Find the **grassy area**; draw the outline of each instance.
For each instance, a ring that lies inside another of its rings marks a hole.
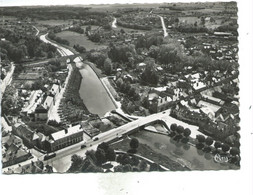
[[[43,25],[55,26],[62,25],[68,25],[72,24],[72,21],[70,20],[37,20],[36,23]]]
[[[149,146],[145,144],[139,143],[139,146],[136,154],[140,155],[149,159],[155,162],[168,168],[173,171],[181,171],[188,170],[180,165],[180,164],[174,161],[166,156],[156,152],[149,147]],[[111,145],[110,147],[116,150],[120,150],[127,151],[130,149],[129,142],[130,144],[130,139],[125,138],[124,140]]]
[[[86,50],[99,49],[106,48],[107,46],[99,44],[97,44],[89,40],[86,35],[77,33],[75,32],[67,31],[63,31],[61,32],[56,34],[57,36],[61,38],[69,41],[71,47],[78,44],[86,48]]]

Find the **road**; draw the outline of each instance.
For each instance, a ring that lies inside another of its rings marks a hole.
[[[8,71],[6,76],[3,81],[2,79],[1,81],[1,89],[2,97],[4,93],[7,86],[11,83],[13,74],[15,69],[15,65],[12,61],[11,63],[11,67],[9,71]]]
[[[48,40],[46,37],[48,34],[48,33],[45,34],[40,36],[40,38],[43,42],[48,43],[56,47],[58,52],[59,52],[61,56],[65,56],[74,55],[74,53],[70,51],[70,50],[59,45]]]
[[[163,17],[158,15],[160,17],[163,29],[164,33],[164,37],[167,37],[168,35],[166,27],[164,21]]]
[[[96,136],[92,139],[87,140],[63,149],[61,150],[56,151],[57,156],[49,160],[43,162],[46,164],[48,164],[52,166],[59,172],[66,172],[71,164],[71,156],[74,154],[81,155],[79,156],[85,157],[85,155],[86,151],[91,150],[96,150],[97,146],[103,142],[108,142],[137,130],[142,126],[153,122],[158,120],[162,120],[163,121],[169,126],[173,123],[175,123],[179,125],[181,125],[185,128],[189,128],[192,132],[191,136],[194,135],[199,134],[198,129],[198,127],[196,126],[189,125],[183,122],[173,118],[169,116],[171,110],[167,110],[160,113],[155,114],[135,120],[117,128],[112,129],[106,132],[100,134]],[[81,149],[81,145],[82,145],[85,144],[86,146],[85,148]],[[44,156],[42,156],[39,160],[43,160]],[[92,141],[96,138],[99,138],[95,141]]]
[[[139,129],[142,126],[153,122],[159,120],[164,121],[169,127],[173,123],[180,123],[184,128],[188,128],[194,131],[198,131],[198,127],[189,125],[173,118],[169,116],[171,110],[167,110],[162,112],[150,115],[146,117],[138,118],[138,119],[121,126],[100,134],[95,137],[95,138],[91,139],[87,139],[84,141],[68,147],[62,149],[55,152],[57,154],[54,158],[44,161],[44,155],[37,158],[41,160],[46,164],[48,164],[54,167],[59,172],[66,172],[69,167],[71,163],[71,156],[74,154],[80,155],[84,158],[86,151],[93,149],[95,150],[97,146],[103,142],[108,142]],[[62,56],[74,55],[71,51],[61,46],[46,39],[47,34],[45,34],[40,36],[40,39],[45,42],[54,45]],[[85,144],[87,146],[81,150],[81,145]],[[162,21],[163,27],[164,23]],[[96,142],[94,140],[96,137]],[[161,19],[163,21],[162,16]]]
[[[35,37],[36,36],[38,36],[40,31],[39,31],[37,27],[33,26],[33,27],[36,31]]]
[[[115,17],[114,20],[112,23],[112,28],[117,28],[116,23],[117,23],[117,19]]]

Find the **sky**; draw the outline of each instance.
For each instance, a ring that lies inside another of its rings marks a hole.
[[[0,0],[1,6],[9,6],[36,5],[66,5],[85,4],[83,5],[90,4],[113,4],[118,3],[123,4],[130,3],[128,4],[135,3],[154,3],[173,2],[206,2],[207,0],[162,0]],[[217,0],[213,0],[211,2],[215,1]]]
[[[11,6],[30,5],[64,5],[83,4],[103,4],[124,3],[140,3],[145,1],[141,0],[94,0],[90,1],[86,0],[0,0],[3,7],[4,6]],[[144,2],[149,2],[153,3],[160,2],[164,2],[164,0],[147,0]]]

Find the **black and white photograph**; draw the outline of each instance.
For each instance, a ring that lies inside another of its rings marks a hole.
[[[139,3],[125,1],[121,2],[91,4],[92,2],[71,1],[50,3],[45,4],[36,0],[21,1],[11,0],[1,2],[0,11],[0,57],[1,79],[1,171],[3,175],[54,175],[61,173],[67,175],[75,173],[113,175],[165,173],[185,172],[183,174],[216,171],[218,178],[220,173],[232,171],[238,173],[244,168],[241,161],[248,157],[242,155],[245,146],[241,138],[245,132],[252,142],[252,118],[248,120],[251,133],[246,131],[242,122],[244,115],[252,116],[251,102],[245,102],[242,86],[247,88],[247,82],[241,80],[241,69],[252,66],[252,61],[241,63],[242,58],[238,53],[248,50],[241,46],[240,22],[238,1],[174,1]],[[248,81],[248,98],[252,98],[252,74]],[[241,113],[245,107],[248,112]]]
[[[1,94],[2,174],[69,173],[85,173],[175,171],[214,170],[240,170],[240,115],[238,44],[238,11],[237,2],[229,2],[163,3],[141,4],[30,6],[1,7],[0,44],[1,68]]]

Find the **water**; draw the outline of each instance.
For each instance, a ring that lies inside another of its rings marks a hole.
[[[84,65],[84,68],[79,70],[83,78],[81,82],[79,93],[85,105],[89,111],[90,112],[94,114],[98,114],[100,117],[105,115],[106,113],[115,109],[116,108],[111,99],[100,80],[95,73],[91,67],[87,65]]]
[[[140,143],[146,144],[151,147],[154,151],[166,156],[188,167],[192,170],[221,170],[236,169],[236,166],[229,164],[221,164],[214,162],[213,157],[211,154],[205,153],[196,149],[194,146],[190,146],[186,144],[178,143],[177,143],[168,136],[145,131],[141,131],[133,135],[135,137],[140,141]]]

